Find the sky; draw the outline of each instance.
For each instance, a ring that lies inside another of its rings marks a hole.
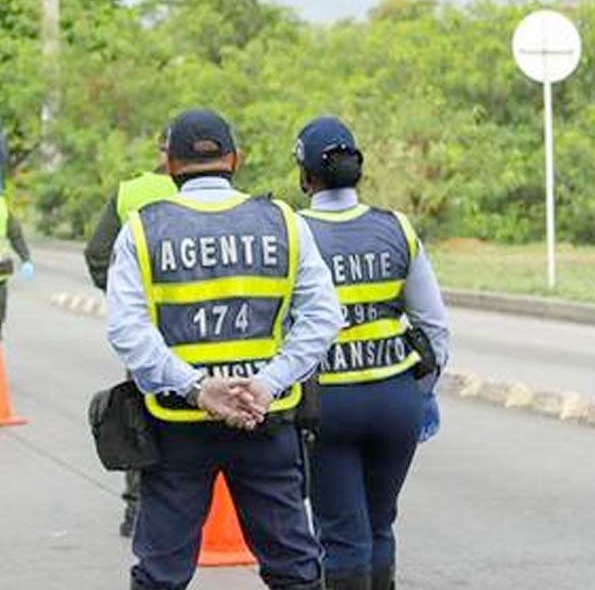
[[[346,18],[365,18],[369,9],[379,4],[381,0],[266,0],[271,3],[293,7],[296,9],[299,15],[306,20],[317,22],[330,22],[337,19]]]
[[[374,7],[380,4],[382,0],[264,0],[267,2],[280,5],[292,7],[297,11],[299,15],[306,20],[313,22],[329,22],[346,18],[365,19],[369,10]],[[455,4],[464,4],[471,0],[442,0]]]
[[[292,7],[296,9],[299,15],[306,20],[314,22],[330,22],[344,18],[353,18],[364,19],[370,9],[380,4],[381,0],[266,0],[267,2]],[[452,3],[462,5],[471,0],[448,0]]]

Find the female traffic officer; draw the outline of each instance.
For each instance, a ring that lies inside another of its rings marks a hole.
[[[432,388],[447,359],[448,335],[446,315],[436,278],[413,227],[404,214],[361,204],[356,189],[362,173],[363,158],[349,129],[335,117],[321,117],[310,122],[299,134],[294,153],[299,166],[301,188],[311,199],[311,208],[302,212],[333,277],[343,309],[344,327],[319,368],[321,411],[320,435],[312,455],[312,504],[316,525],[326,552],[324,565],[328,590],[388,590],[395,587],[395,539],[391,528],[396,518],[398,498],[419,439],[436,430],[439,423]],[[427,344],[422,365],[419,351]],[[418,382],[421,373],[431,372]]]

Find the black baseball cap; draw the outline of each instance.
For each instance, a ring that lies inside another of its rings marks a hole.
[[[344,123],[336,117],[330,116],[323,116],[312,120],[300,131],[294,149],[294,155],[299,165],[303,166],[308,171],[314,173],[320,173],[324,167],[326,156],[333,151],[342,151],[347,153],[360,154],[353,135]]]
[[[229,125],[226,120],[212,110],[206,109],[191,109],[181,113],[174,119],[169,128],[166,143],[166,151],[171,157],[179,159],[198,162],[212,160],[237,151],[234,138]],[[217,147],[211,149],[204,146],[207,141]]]

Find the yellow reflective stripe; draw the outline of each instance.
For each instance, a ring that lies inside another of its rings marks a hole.
[[[297,278],[297,274],[300,250],[297,223],[297,219],[293,210],[284,201],[274,200],[273,203],[281,210],[287,230],[288,240],[288,266],[287,283],[285,283],[285,291],[282,303],[276,316],[273,326],[273,335],[280,348],[283,338],[283,321],[288,313],[291,297]]]
[[[151,291],[151,297],[159,304],[167,303],[188,304],[196,302],[230,298],[242,296],[248,298],[267,298],[284,297],[291,287],[288,278],[274,278],[246,276],[236,276],[234,277],[224,277],[188,283],[169,284],[165,283],[157,283],[149,287]]]
[[[377,340],[383,338],[388,338],[399,335],[405,332],[405,326],[397,319],[389,319],[387,318],[365,323],[347,328],[343,329],[339,334],[337,341],[342,343],[347,342],[351,342],[361,340]]]
[[[243,360],[266,359],[272,358],[277,351],[277,345],[275,339],[256,339],[252,340],[239,340],[215,342],[187,344],[172,346],[171,350],[177,354],[181,359],[191,364],[220,363]]]
[[[300,210],[300,214],[304,216],[316,219],[333,222],[341,222],[353,220],[367,212],[371,208],[368,206],[363,204],[359,204],[351,208],[339,211],[324,211],[309,209]]]
[[[381,302],[394,300],[402,291],[405,281],[403,280],[396,280],[379,283],[365,283],[361,284],[337,286],[337,292],[340,303],[345,305],[350,304]]]
[[[301,384],[295,382],[290,388],[288,395],[279,399],[273,401],[268,412],[276,412],[289,410],[295,408],[300,402],[302,395],[302,391]]]
[[[196,409],[190,409],[184,410],[167,408],[162,406],[155,395],[147,393],[144,397],[145,405],[150,414],[161,420],[169,422],[191,422],[210,421],[214,420],[210,415],[203,411]]]
[[[155,325],[157,324],[157,310],[156,303],[152,295],[152,273],[149,252],[146,237],[140,216],[138,211],[134,211],[129,214],[128,219],[136,246],[139,265],[144,289],[147,296],[147,301],[150,318]]]
[[[197,201],[193,199],[184,197],[183,194],[179,194],[167,200],[173,202],[185,207],[202,212],[216,212],[228,210],[248,200],[252,196],[240,192],[236,192],[230,198],[215,202],[211,202]]]
[[[400,212],[394,211],[393,213],[397,219],[405,235],[408,245],[410,259],[413,260],[417,256],[418,248],[418,240],[417,235],[411,223],[406,215]]]
[[[176,410],[164,407],[159,402],[157,396],[149,394],[144,396],[146,406],[149,412],[158,419],[171,422],[190,422],[215,421],[215,419],[205,411],[196,409]],[[288,395],[280,399],[275,400],[270,404],[269,413],[273,413],[292,409],[297,406],[301,398],[301,388],[299,384],[293,384]]]
[[[375,381],[384,379],[398,374],[407,370],[416,364],[420,358],[417,352],[412,351],[407,358],[397,364],[386,367],[371,368],[363,370],[339,372],[340,373],[321,373],[318,378],[320,383],[324,385],[341,384]]]

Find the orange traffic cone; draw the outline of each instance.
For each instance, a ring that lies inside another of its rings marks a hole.
[[[27,419],[12,414],[12,411],[6,375],[2,344],[0,341],[0,426],[18,425],[28,423]]]
[[[198,566],[218,566],[251,565],[256,563],[256,559],[246,545],[238,520],[235,508],[223,475],[219,474],[216,479],[213,500],[208,518],[202,530],[202,545],[198,560]]]

